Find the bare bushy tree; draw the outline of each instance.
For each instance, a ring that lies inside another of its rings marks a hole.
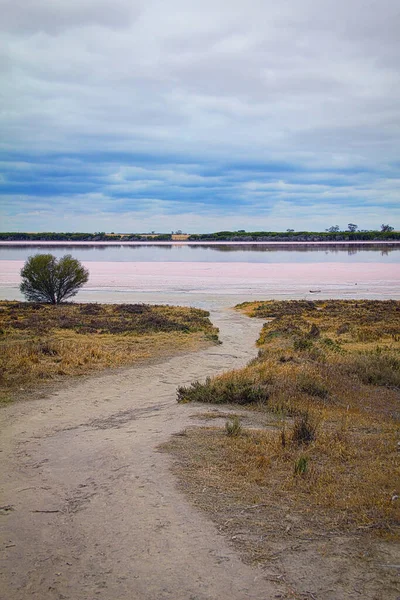
[[[25,296],[28,301],[32,301],[57,304],[75,295],[82,286],[88,281],[89,273],[78,260],[69,255],[64,256],[58,260],[52,254],[38,254],[29,257],[21,271],[22,282],[20,286],[20,290]]]

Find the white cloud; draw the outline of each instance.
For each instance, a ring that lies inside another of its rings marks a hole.
[[[391,151],[390,127],[399,127],[400,108],[400,77],[392,58],[399,55],[398,32],[393,24],[399,21],[398,2],[324,1],[299,3],[295,0],[280,3],[237,0],[228,5],[221,1],[185,2],[176,0],[166,3],[151,1],[144,3],[116,0],[111,7],[109,2],[91,0],[50,2],[46,0],[30,0],[23,11],[14,3],[2,1],[5,30],[1,52],[5,58],[4,91],[7,109],[3,125],[10,146],[45,148],[60,143],[76,149],[86,136],[95,136],[103,149],[109,141],[113,146],[127,148],[134,140],[145,146],[167,141],[175,149],[199,146],[196,150],[207,151],[208,147],[242,149],[256,153],[291,150],[336,151],[348,143],[361,147],[367,135]],[[369,156],[375,152],[371,143],[363,151]]]
[[[208,178],[186,166],[154,168],[150,165],[108,164],[106,159],[98,168],[98,177],[103,179],[104,198],[114,190],[120,194],[151,190],[151,198],[160,186],[225,186],[227,194],[234,188],[248,204],[271,190],[270,202],[308,197],[345,199],[355,194],[379,204],[381,194],[390,206],[400,199],[398,186],[385,178],[390,165],[398,160],[400,125],[400,12],[397,0],[280,0],[201,0],[141,0],[27,0],[23,6],[10,0],[0,0],[1,19],[0,70],[3,109],[0,115],[0,150],[30,154],[124,152],[169,155],[187,160],[226,163],[235,160],[293,162],[305,170],[303,182],[290,180],[265,181],[261,173],[240,185],[231,182],[226,172]],[[362,166],[382,171],[365,189],[364,181],[353,181],[333,191],[334,180],[343,169]],[[30,170],[27,159],[13,165],[18,172]],[[325,188],[320,179],[323,170],[328,170],[331,183]],[[79,161],[74,168],[85,181],[85,166]],[[57,168],[74,167],[61,158]]]

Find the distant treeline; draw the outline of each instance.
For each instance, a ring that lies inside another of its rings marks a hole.
[[[400,232],[390,231],[358,231],[312,232],[305,231],[273,232],[266,232],[223,231],[210,234],[193,234],[187,239],[190,241],[235,241],[250,242],[254,241],[281,242],[302,242],[341,241],[387,241],[400,240]]]
[[[303,242],[340,241],[387,241],[400,240],[400,232],[394,231],[364,231],[309,232],[305,231],[271,232],[220,231],[215,233],[197,234],[191,234],[186,241],[258,242],[264,241],[269,242]],[[97,233],[64,233],[48,232],[34,233],[12,232],[0,232],[0,241],[87,241],[91,242],[102,241],[172,241],[172,234],[107,234],[103,232]]]
[[[97,233],[69,233],[45,232],[35,233],[13,232],[0,232],[0,241],[87,241],[91,242],[100,241],[143,241],[147,240],[156,241],[167,241],[172,239],[171,234],[146,235],[144,234],[107,234],[103,232]]]

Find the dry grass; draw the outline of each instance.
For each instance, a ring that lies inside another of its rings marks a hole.
[[[83,375],[93,370],[128,365],[141,361],[194,350],[217,339],[217,331],[209,321],[207,312],[197,309],[167,306],[76,304],[53,306],[44,304],[9,302],[0,302],[0,400],[4,402],[51,382],[57,382],[70,376]]]
[[[348,531],[369,528],[394,533],[398,516],[398,508],[392,499],[395,491],[394,480],[397,467],[396,445],[397,441],[396,434],[391,428],[385,429],[378,427],[367,436],[362,436],[357,432],[347,430],[322,428],[314,442],[306,446],[291,442],[292,425],[286,424],[286,445],[282,446],[282,429],[255,430],[245,429],[242,434],[234,438],[227,436],[223,428],[205,428],[188,430],[186,436],[174,438],[169,447],[180,459],[181,474],[186,481],[192,484],[192,489],[207,489],[207,498],[200,499],[200,505],[207,501],[216,509],[216,496],[221,499],[219,509],[228,512],[235,506],[241,508],[261,504],[274,512],[276,530],[280,530],[279,518],[283,519],[288,510],[295,517],[301,531],[318,531],[321,527],[330,530],[336,529]],[[295,467],[303,456],[308,463],[304,473],[296,474]]]
[[[195,431],[176,442],[185,454],[188,473],[203,485],[212,485],[233,502],[243,504],[262,503],[276,512],[282,504],[307,525],[355,532],[363,528],[394,536],[400,522],[399,415],[400,390],[399,386],[400,302],[341,301],[315,302],[271,302],[241,305],[248,314],[271,318],[262,328],[259,356],[246,367],[178,390],[179,401],[202,401],[208,403],[236,403],[259,411],[261,423],[268,411],[279,419],[262,430],[248,429],[237,437],[227,437],[222,428]]]

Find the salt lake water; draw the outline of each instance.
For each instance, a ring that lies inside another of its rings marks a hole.
[[[322,298],[353,298],[400,299],[400,243],[373,244],[361,243],[348,244],[316,243],[299,244],[265,243],[184,243],[67,243],[14,243],[0,243],[0,299],[18,300],[22,298],[19,291],[20,271],[27,257],[37,253],[49,252],[59,257],[70,253],[88,268],[90,275],[89,282],[74,299],[84,302],[138,302],[167,303],[213,308],[233,305],[244,300],[277,298],[281,299],[300,298],[315,299]]]

